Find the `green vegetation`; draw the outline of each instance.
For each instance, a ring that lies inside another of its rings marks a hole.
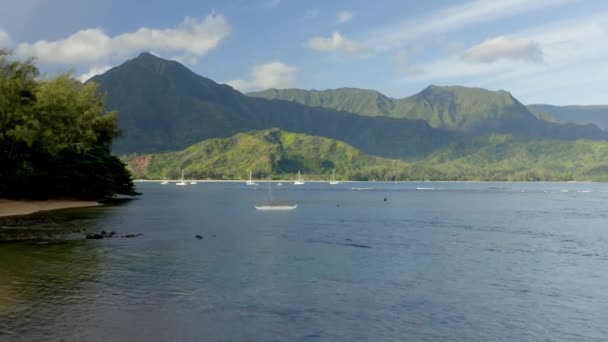
[[[127,158],[136,177],[156,179],[164,178],[177,179],[183,169],[186,178],[243,179],[247,177],[249,170],[253,170],[255,178],[292,179],[299,169],[305,174],[307,179],[327,179],[334,168],[338,178],[345,180],[457,180],[525,181],[608,180],[608,143],[593,141],[565,141],[518,138],[510,135],[493,135],[451,144],[423,158],[407,160],[393,160],[366,155],[351,146],[339,141],[272,129],[257,132],[241,133],[229,138],[207,140],[178,152],[149,155],[131,156]]]
[[[485,89],[456,86],[429,86],[418,94],[402,99],[392,99],[372,90],[346,88],[320,91],[312,90],[288,89],[282,90],[272,89],[248,94],[253,97],[275,100],[283,100],[306,105],[355,113],[361,115],[424,120],[436,128],[461,131],[482,135],[501,133],[523,136],[573,140],[581,138],[594,139],[608,139],[608,134],[593,126],[559,125],[550,115],[534,115],[507,91],[490,91]]]
[[[593,124],[605,130],[608,129],[608,105],[571,106],[557,106],[541,104],[527,105],[530,111],[537,115],[544,115],[554,117],[555,121],[579,124]]]
[[[95,84],[84,85],[66,75],[47,80],[38,80],[38,70],[31,60],[23,62],[10,60],[7,52],[0,52],[0,197],[39,198],[67,197],[72,198],[98,198],[119,194],[135,195],[134,186],[123,162],[109,153],[112,140],[117,134],[116,113],[108,113],[102,98],[98,94]]]
[[[525,181],[560,181],[579,180],[608,181],[608,142],[592,141],[588,140],[568,141],[523,138],[510,135],[493,135],[475,139],[471,141],[455,143],[450,146],[432,154],[419,162],[421,166],[442,171],[430,179],[453,180]]]
[[[183,169],[186,178],[239,179],[248,177],[249,170],[253,171],[254,177],[259,179],[274,178],[293,178],[298,171],[304,172],[306,179],[319,179],[328,178],[334,168],[342,179],[366,179],[373,178],[380,179],[398,177],[393,171],[407,169],[407,163],[399,160],[391,160],[365,155],[358,150],[342,142],[325,138],[281,131],[275,129],[240,134],[228,138],[216,138],[203,141],[178,152],[138,156],[132,155],[127,158],[135,177],[156,179],[165,178],[175,179],[180,177]]]

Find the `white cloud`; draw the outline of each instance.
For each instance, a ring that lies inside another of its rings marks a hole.
[[[523,0],[505,0],[497,1],[476,0],[442,9],[425,16],[396,25],[390,25],[372,32],[366,39],[367,45],[382,49],[398,48],[414,40],[421,39],[430,35],[444,33],[482,22],[487,22],[522,13],[572,2],[578,0],[539,0],[535,1]]]
[[[356,41],[348,39],[344,37],[338,32],[334,32],[331,37],[315,37],[309,40],[305,45],[307,47],[311,49],[320,51],[329,52],[346,52],[350,54],[357,54],[361,53],[365,51],[364,45]]]
[[[337,21],[338,24],[343,24],[350,21],[354,18],[355,14],[353,11],[351,11],[343,10],[336,13]]]
[[[108,65],[103,65],[105,66],[96,66],[90,69],[88,72],[78,75],[76,78],[82,82],[85,82],[91,78],[97,75],[103,74],[103,73],[112,68],[112,67]]]
[[[243,92],[273,88],[286,88],[290,86],[294,83],[295,79],[296,68],[278,61],[268,63],[255,66],[252,71],[250,79],[246,80],[240,79],[227,82],[225,83]]]
[[[488,41],[516,41],[525,46],[522,42],[537,42],[542,48],[542,63],[532,63],[538,55],[530,57],[529,52],[525,52],[526,59],[517,54],[517,58],[497,58],[496,54],[476,54],[477,63],[471,63],[459,53],[420,66],[428,72],[414,76],[416,80],[423,83],[456,83],[492,88],[508,89],[525,102],[546,102],[560,104],[569,104],[562,101],[577,101],[583,103],[590,103],[599,98],[606,99],[603,84],[608,77],[608,44],[597,43],[608,41],[608,31],[602,26],[608,12],[556,22],[514,33],[505,37],[497,37]],[[489,45],[484,42],[467,51],[480,51],[476,47]],[[403,81],[411,81],[412,77],[404,78]]]
[[[85,65],[106,63],[113,58],[124,58],[145,50],[153,50],[163,53],[177,54],[184,59],[196,59],[217,48],[221,41],[230,35],[231,27],[222,15],[213,14],[204,18],[198,19],[186,17],[177,27],[164,29],[141,28],[134,32],[126,33],[111,37],[100,29],[96,28],[79,31],[63,39],[52,41],[43,40],[32,43],[22,43],[17,46],[16,53],[21,56],[36,56],[41,63],[51,64],[78,65]]]
[[[543,61],[543,53],[540,45],[532,40],[511,38],[503,36],[499,36],[485,41],[467,50],[462,57],[465,61],[473,63],[493,63],[499,60],[517,60],[538,63]]]
[[[0,48],[5,48],[11,45],[11,42],[9,34],[1,29],[0,30]]]

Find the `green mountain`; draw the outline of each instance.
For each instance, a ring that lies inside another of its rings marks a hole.
[[[424,159],[394,160],[366,155],[357,149],[342,142],[326,138],[287,132],[274,129],[236,134],[228,138],[213,138],[193,145],[182,151],[147,155],[134,155],[126,158],[135,176],[139,178],[178,178],[183,170],[186,178],[245,179],[251,169],[257,179],[275,178],[292,179],[299,169],[309,179],[327,179],[335,168],[338,179],[346,180],[445,180],[544,181],[585,180],[608,181],[608,142],[546,140],[522,138],[509,135],[494,135],[476,138],[466,142],[455,142],[432,153]]]
[[[322,90],[311,90],[295,89],[270,89],[258,92],[252,92],[247,94],[248,96],[268,99],[273,100],[283,100],[303,104],[308,106],[325,108],[354,113],[367,116],[373,116],[400,117],[395,111],[396,100],[387,97],[379,92],[372,90],[353,88],[345,88]]]
[[[317,179],[328,178],[334,169],[343,179],[366,179],[374,176],[381,178],[395,171],[407,168],[407,163],[400,160],[391,160],[367,155],[355,148],[342,142],[326,138],[271,129],[237,134],[231,137],[209,139],[193,145],[181,151],[149,155],[126,157],[135,177],[178,179],[183,169],[186,178],[238,179],[247,177],[251,169],[255,178],[292,178],[299,170],[309,179]]]
[[[596,127],[586,126],[561,125],[553,122],[549,116],[539,116],[532,113],[507,91],[491,91],[479,88],[470,88],[458,86],[430,86],[417,94],[401,99],[391,99],[375,91],[349,88],[319,91],[311,90],[287,89],[283,90],[273,89],[247,94],[251,97],[290,101],[306,105],[356,113],[361,115],[426,120],[432,127],[450,130],[463,131],[483,135],[491,133],[506,133],[526,136],[565,139],[587,138],[594,139],[606,139],[607,134]]]
[[[432,128],[424,120],[407,120],[381,117],[373,118],[331,109],[317,108],[287,101],[279,101],[248,97],[226,85],[221,85],[195,74],[179,63],[162,59],[147,53],[143,54],[89,80],[99,84],[100,91],[105,94],[108,109],[119,111],[119,125],[123,131],[123,136],[115,142],[113,148],[116,153],[153,152],[178,150],[205,139],[217,137],[226,137],[245,131],[275,128],[341,140],[367,153],[382,156],[400,157],[424,155],[458,138],[460,134]]]
[[[586,124],[593,124],[605,130],[608,130],[608,105],[571,106],[557,106],[542,104],[534,104],[527,106],[530,111],[539,115],[544,115],[552,117],[557,121],[565,123]]]

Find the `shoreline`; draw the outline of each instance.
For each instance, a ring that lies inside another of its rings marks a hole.
[[[475,180],[465,180],[461,181],[453,180],[415,181],[406,181],[402,180],[396,181],[367,181],[345,180],[339,180],[340,183],[555,183],[564,184],[568,183],[573,184],[583,184],[596,183],[600,184],[605,182],[599,181],[588,180],[584,181],[497,181]],[[245,183],[247,179],[237,180],[201,179],[203,180],[195,179],[183,180],[186,182],[195,181],[201,183]],[[136,179],[133,183],[159,183],[165,181],[172,183],[180,182],[179,180],[147,179]],[[257,183],[275,183],[279,182],[286,183],[293,183],[294,179],[289,179],[285,180],[253,180]],[[328,183],[330,180],[303,180],[307,183]]]
[[[100,206],[101,203],[94,201],[72,200],[49,200],[45,201],[29,200],[16,200],[0,199],[0,218],[7,217],[30,215],[38,212],[63,209],[78,208]]]

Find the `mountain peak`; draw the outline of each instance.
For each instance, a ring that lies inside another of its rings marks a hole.
[[[149,52],[143,51],[145,52],[141,52],[137,57],[138,58],[159,58],[159,57]]]

